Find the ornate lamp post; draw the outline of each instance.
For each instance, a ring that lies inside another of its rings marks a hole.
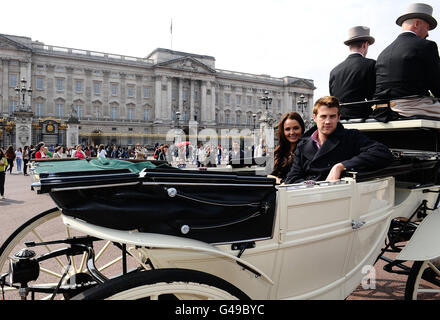
[[[269,123],[271,125],[273,122],[273,118],[270,113],[269,110],[269,106],[271,105],[272,101],[272,97],[269,97],[269,95],[268,91],[265,91],[263,97],[259,98],[263,103],[265,106],[265,111],[260,119],[260,121],[264,121]]]
[[[260,123],[261,139],[264,139],[267,147],[266,158],[266,164],[265,168],[267,174],[271,173],[273,169],[273,159],[274,137],[274,131],[273,126],[274,120],[273,116],[269,113],[269,107],[272,103],[272,99],[269,95],[269,91],[265,91],[263,97],[259,98],[265,106],[265,111],[260,119]]]
[[[15,88],[16,93],[19,98],[19,105],[13,113],[14,123],[16,123],[15,128],[15,148],[24,148],[25,145],[30,145],[32,142],[32,118],[33,114],[31,104],[26,105],[26,94],[28,94],[31,98],[32,92],[31,86],[27,87],[27,81],[23,77],[21,81],[20,80],[21,85],[17,84]],[[11,136],[12,138],[12,131]]]
[[[15,91],[18,96],[21,97],[20,103],[19,106],[19,111],[23,112],[27,112],[31,111],[31,107],[30,106],[26,107],[25,97],[27,92],[29,96],[31,96],[33,91],[30,85],[27,89],[26,87],[27,81],[26,82],[25,78],[22,78],[21,83],[21,87],[17,84],[16,88],[15,86]]]
[[[175,127],[179,128],[180,126],[180,117],[181,113],[178,111],[176,111],[175,114]]]
[[[301,114],[304,118],[304,113],[307,108],[308,102],[303,94],[302,93],[297,101],[297,108],[301,113]]]
[[[297,110],[300,111],[302,117],[303,117],[306,129],[307,129],[312,125],[313,121],[311,121],[309,117],[305,115],[307,107],[308,107],[308,102],[305,98],[303,94],[302,93],[297,101]]]
[[[253,129],[255,132],[256,126],[256,120],[257,114],[253,113],[255,114],[252,114],[253,122]]]

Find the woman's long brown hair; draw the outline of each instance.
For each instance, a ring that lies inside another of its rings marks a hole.
[[[278,174],[285,171],[286,167],[290,167],[292,163],[289,162],[289,156],[291,147],[291,143],[287,139],[284,134],[284,125],[287,119],[296,120],[300,124],[301,128],[301,134],[304,134],[305,129],[305,125],[303,120],[300,114],[296,112],[291,112],[284,114],[279,123],[277,132],[278,144],[274,150],[274,175]]]

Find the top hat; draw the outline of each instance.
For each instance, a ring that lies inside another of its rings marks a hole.
[[[411,4],[406,8],[406,12],[397,19],[396,22],[397,25],[401,26],[404,21],[410,19],[416,18],[421,19],[425,21],[429,24],[429,30],[433,30],[437,26],[437,22],[432,16],[433,9],[430,5],[422,3],[413,3],[415,4]]]
[[[356,26],[349,29],[349,39],[345,41],[344,42],[345,45],[348,45],[353,42],[362,41],[367,41],[371,46],[375,41],[375,39],[371,36],[370,35],[370,30],[368,27],[362,26]]]

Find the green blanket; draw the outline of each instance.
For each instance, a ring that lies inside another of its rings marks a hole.
[[[123,160],[113,159],[95,158],[88,161],[88,160],[56,161],[49,161],[35,162],[34,165],[38,174],[45,172],[49,173],[64,172],[108,170],[128,169],[133,173],[140,173],[144,168],[149,169],[153,169],[159,167],[168,166],[162,164],[158,166],[155,165],[149,161],[135,162],[131,162]]]

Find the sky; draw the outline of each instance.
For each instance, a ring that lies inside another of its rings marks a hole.
[[[267,74],[275,77],[294,76],[313,80],[316,88],[314,95],[315,99],[328,94],[328,79],[331,69],[344,60],[349,53],[348,48],[343,43],[348,37],[348,28],[360,25],[368,26],[376,42],[370,47],[367,57],[376,59],[382,50],[397,37],[402,29],[394,23],[409,4],[417,1],[395,0],[301,0],[155,0],[81,0],[71,1],[49,0],[20,0],[19,2],[5,1],[2,5],[2,16],[0,20],[0,33],[28,37],[50,45],[139,57],[145,57],[157,48],[163,48],[216,57],[216,69],[220,69],[257,74]],[[433,15],[440,25],[440,0],[426,2],[434,8]],[[430,32],[429,39],[440,45],[440,26]]]

